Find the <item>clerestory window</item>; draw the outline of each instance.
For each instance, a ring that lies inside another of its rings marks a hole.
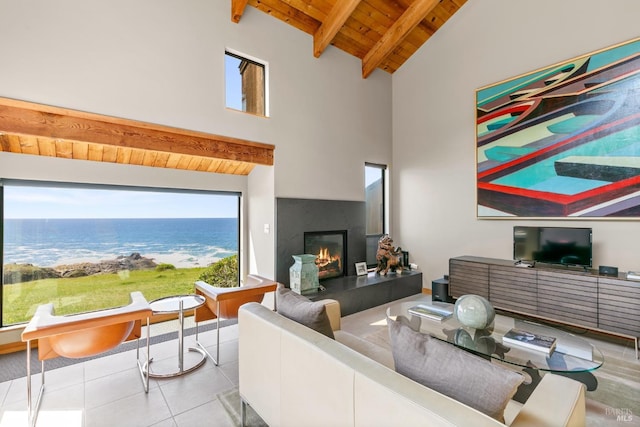
[[[268,117],[267,98],[267,80],[266,65],[260,61],[226,50],[225,56],[226,107],[229,108],[261,116]]]
[[[367,245],[366,254],[367,264],[370,268],[377,264],[376,258],[377,244],[381,236],[386,233],[386,186],[385,182],[386,166],[377,164],[365,163],[365,190],[366,212],[366,237]]]

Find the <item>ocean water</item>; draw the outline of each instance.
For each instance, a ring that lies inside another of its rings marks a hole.
[[[94,262],[113,259],[119,256],[128,256],[136,252],[159,263],[169,263],[179,268],[203,266],[238,253],[238,221],[234,218],[175,218],[173,219],[5,219],[4,224],[4,264],[15,263],[28,263],[42,267],[50,267],[81,262]]]

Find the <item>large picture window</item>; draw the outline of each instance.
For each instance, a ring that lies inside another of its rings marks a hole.
[[[149,300],[171,295],[193,292],[194,283],[209,265],[222,259],[238,255],[240,194],[124,187],[51,184],[5,180],[0,187],[2,204],[2,327],[30,320],[38,304],[53,302],[57,314],[70,314],[126,305],[131,291],[140,291]]]

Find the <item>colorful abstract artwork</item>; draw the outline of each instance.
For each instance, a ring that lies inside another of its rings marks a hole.
[[[477,180],[477,214],[479,218],[619,218],[640,217],[640,38],[624,43],[476,90]]]

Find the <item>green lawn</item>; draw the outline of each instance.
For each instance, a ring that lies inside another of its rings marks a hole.
[[[127,271],[116,274],[97,275],[77,278],[50,279],[7,285],[3,286],[3,326],[30,321],[38,305],[53,302],[56,314],[67,314],[91,311],[125,305],[129,302],[129,294],[133,291],[141,291],[148,301],[167,296],[194,292],[194,283],[206,267],[198,268],[172,269],[162,271],[150,270]]]

